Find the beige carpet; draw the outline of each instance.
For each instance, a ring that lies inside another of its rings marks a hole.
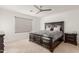
[[[4,51],[5,50],[4,52],[7,53],[50,53],[49,50],[48,51],[45,47],[44,49],[43,47],[32,42],[30,42],[27,40],[20,40],[16,41],[7,43],[4,44],[6,44],[5,47]],[[79,45],[77,46],[70,44],[62,42],[54,51],[54,53],[78,53],[79,51]]]

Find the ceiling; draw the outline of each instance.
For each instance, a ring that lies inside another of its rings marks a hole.
[[[41,5],[43,6],[42,9],[49,9],[49,8],[53,10],[51,11],[45,11],[38,14],[35,14],[38,12],[38,8],[37,10],[33,5],[0,5],[0,8],[7,9],[8,10],[17,12],[29,15],[39,17],[44,17],[50,14],[54,14],[67,11],[79,8],[79,6],[77,5]]]

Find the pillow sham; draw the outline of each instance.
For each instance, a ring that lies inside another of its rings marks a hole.
[[[61,26],[57,26],[53,28],[55,29],[52,31],[60,31]]]

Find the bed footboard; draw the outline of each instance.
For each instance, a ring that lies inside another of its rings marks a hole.
[[[38,35],[32,33],[31,32],[29,38],[31,39],[28,41],[31,41],[40,45],[43,47],[47,48],[50,52],[53,52],[56,47],[63,41],[63,35],[60,39],[59,37],[55,42],[52,41],[53,39],[54,38],[46,37],[45,39],[44,36]],[[46,39],[47,38],[48,38],[48,40]]]

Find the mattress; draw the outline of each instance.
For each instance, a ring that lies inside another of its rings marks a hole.
[[[41,30],[43,31],[34,32],[34,33],[39,35],[43,35],[43,38],[47,39],[45,40],[51,40],[47,37],[50,37],[54,39],[51,41],[54,41],[61,37],[63,34],[63,32],[61,31],[51,31]]]

